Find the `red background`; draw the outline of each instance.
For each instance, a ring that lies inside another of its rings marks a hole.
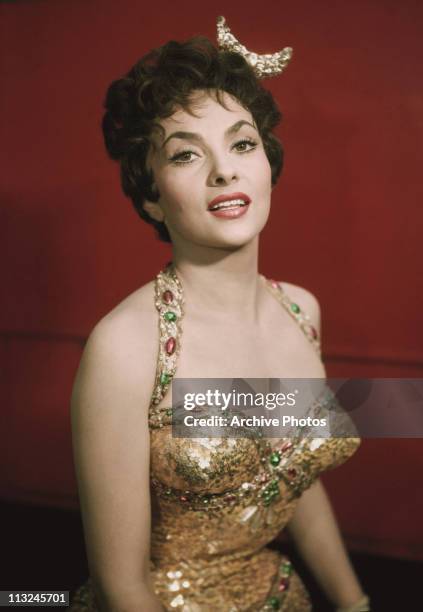
[[[95,323],[120,300],[153,277],[169,258],[170,251],[138,217],[120,191],[117,166],[106,158],[100,130],[102,102],[108,84],[128,69],[140,55],[172,38],[182,40],[199,33],[215,39],[215,17],[222,13],[241,42],[258,53],[271,52],[290,44],[295,56],[282,77],[266,80],[285,116],[278,132],[286,151],[285,171],[273,194],[271,219],[261,239],[261,270],[265,275],[306,287],[318,297],[322,311],[323,353],[329,376],[421,377],[423,373],[422,179],[423,133],[423,4],[417,0],[343,0],[298,0],[289,3],[201,2],[159,2],[147,6],[138,1],[53,1],[2,3],[1,8],[1,135],[2,145],[1,242],[5,252],[0,262],[4,294],[0,307],[2,375],[2,428],[0,497],[66,507],[77,507],[70,443],[69,398],[83,343]],[[324,476],[349,544],[362,550],[423,559],[422,440],[365,440],[359,452],[342,468]]]

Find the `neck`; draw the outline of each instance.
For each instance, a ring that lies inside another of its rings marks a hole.
[[[223,253],[217,250],[186,255],[175,249],[172,260],[177,274],[182,284],[185,296],[186,313],[206,315],[213,320],[231,317],[242,318],[244,323],[248,322],[252,323],[258,321],[259,301],[263,291],[263,285],[258,272],[258,238],[252,243],[234,251]]]

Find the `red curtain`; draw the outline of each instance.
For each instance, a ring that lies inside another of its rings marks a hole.
[[[4,295],[0,305],[3,415],[0,496],[64,506],[77,505],[70,444],[69,405],[71,386],[84,341],[93,325],[122,298],[152,278],[169,258],[169,250],[138,217],[120,191],[118,169],[105,155],[100,129],[102,102],[108,84],[128,69],[140,55],[171,38],[182,40],[199,33],[215,39],[215,18],[222,13],[241,42],[260,53],[275,51],[288,44],[294,48],[294,59],[282,77],[266,80],[285,116],[278,132],[286,151],[285,171],[273,194],[271,219],[261,239],[261,270],[265,275],[306,287],[318,297],[322,310],[323,353],[329,376],[422,377],[423,367],[423,288],[421,235],[423,226],[423,81],[422,4],[413,0],[357,2],[298,0],[294,3],[252,3],[203,1],[144,5],[138,1],[9,2],[1,5],[2,158],[1,241],[5,251],[0,263]],[[423,495],[419,476],[423,467],[422,440],[366,440],[353,460],[324,477],[349,540],[362,549],[423,559]]]

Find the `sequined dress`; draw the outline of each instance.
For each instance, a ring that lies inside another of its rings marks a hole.
[[[308,592],[287,556],[266,546],[280,533],[292,517],[300,496],[324,470],[335,467],[348,459],[360,445],[360,437],[340,437],[318,438],[304,437],[267,440],[258,438],[178,438],[172,436],[172,409],[159,406],[175,375],[181,343],[183,311],[183,296],[181,283],[169,264],[155,279],[156,306],[159,318],[160,346],[154,387],[149,411],[151,496],[153,509],[150,567],[154,589],[165,610],[184,612],[262,612],[276,610],[283,612],[309,612],[312,608]],[[263,278],[268,289],[295,320],[320,356],[320,340],[307,315],[290,299],[280,284]],[[75,593],[70,610],[98,612],[92,585],[89,578]],[[328,386],[313,408],[313,414],[327,414],[340,406]]]

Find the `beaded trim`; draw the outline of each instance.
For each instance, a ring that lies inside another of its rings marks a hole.
[[[291,300],[284,291],[280,283],[277,282],[272,279],[267,279],[262,275],[261,275],[272,293],[285,308],[291,316],[293,318],[297,321],[304,333],[321,357],[321,345],[316,328],[311,324],[311,320],[308,314],[301,310],[300,306]]]
[[[293,567],[291,561],[285,556],[280,560],[278,571],[274,579],[274,582],[267,598],[263,606],[260,608],[260,612],[268,612],[281,609],[283,603],[286,598],[286,595],[290,585],[291,576],[293,572]]]
[[[166,393],[176,372],[177,362],[180,351],[180,340],[182,333],[181,322],[184,315],[183,303],[184,303],[182,286],[175,272],[171,261],[162,272],[158,274],[155,281],[155,305],[159,313],[159,335],[160,341],[156,371],[156,376],[151,401],[150,408],[158,405]],[[156,417],[160,418],[160,411],[156,411]],[[154,414],[154,409],[149,411]]]

